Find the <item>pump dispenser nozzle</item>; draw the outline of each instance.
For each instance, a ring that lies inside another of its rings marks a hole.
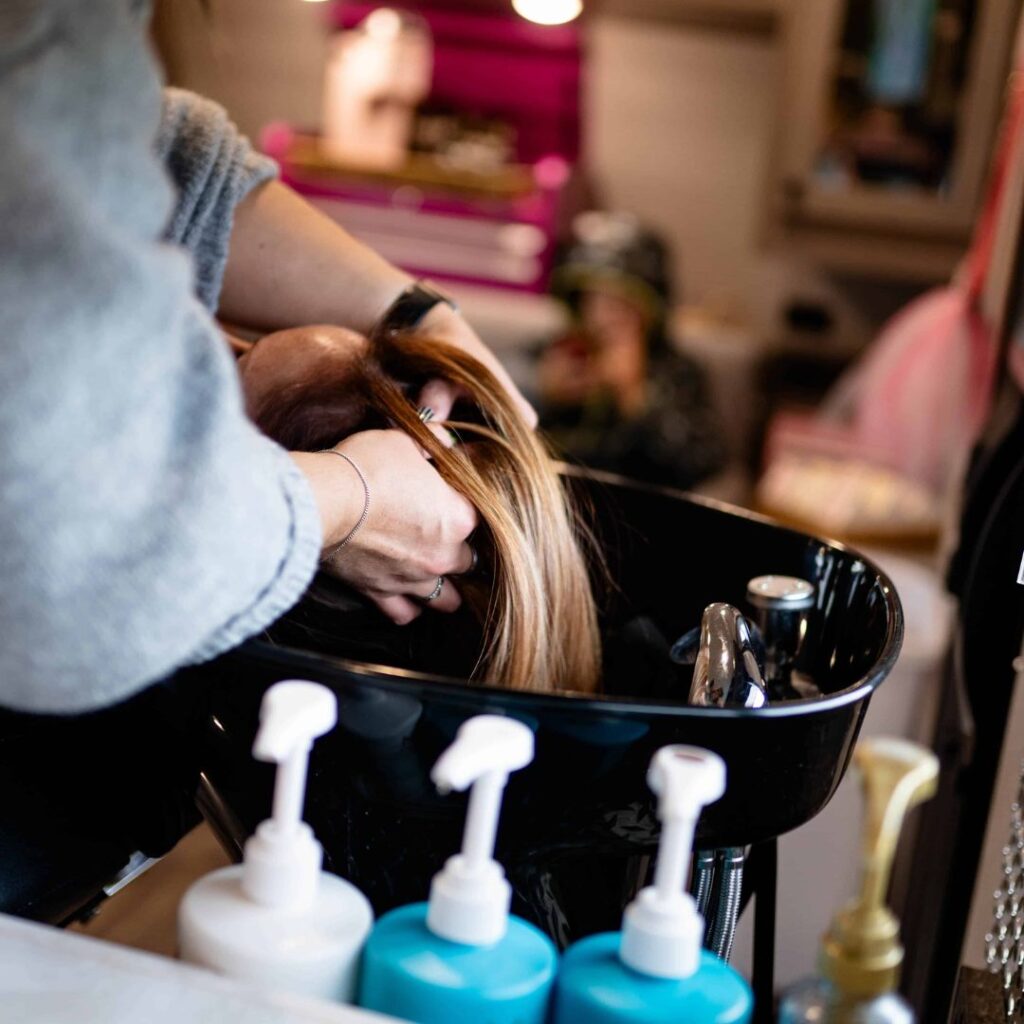
[[[503,792],[509,774],[528,765],[534,757],[534,738],[531,729],[516,720],[501,716],[483,715],[468,720],[459,729],[454,743],[445,751],[435,765],[431,777],[441,793],[471,788],[461,853],[451,857],[432,881],[426,925],[434,934],[454,942],[480,946],[496,944],[506,933],[512,892],[500,865],[492,858]]]
[[[853,755],[863,778],[866,808],[863,849],[862,894],[835,917],[825,938],[822,953],[822,972],[843,995],[852,999],[879,996],[895,989],[903,956],[896,916],[884,905],[892,863],[905,815],[913,806],[930,798],[935,793],[939,761],[929,750],[908,741],[890,738],[862,740]]]
[[[650,787],[659,797],[658,813],[663,823],[653,886],[645,888],[625,910],[620,955],[625,964],[644,974],[666,978],[685,978],[698,970],[704,925],[693,898],[684,890],[685,871],[690,855],[696,824],[703,807],[719,799],[725,792],[726,769],[724,761],[712,752],[692,746],[674,745],[659,749],[652,760],[647,779]]]
[[[321,870],[322,849],[302,819],[308,756],[314,739],[332,729],[338,716],[335,697],[329,689],[309,682],[289,681],[273,685],[264,695],[254,750],[256,758],[277,762],[272,818],[262,822],[245,847],[244,864],[221,868],[192,883],[179,907],[179,947],[182,959],[266,988],[277,988],[322,999],[350,1001],[354,995],[362,949],[373,922],[372,908],[361,892],[345,880]]]
[[[252,752],[256,758],[277,763],[272,817],[260,824],[245,846],[242,887],[248,897],[266,906],[308,907],[313,901],[322,861],[322,849],[308,825],[302,821],[309,753],[314,740],[332,729],[338,720],[335,694],[322,685],[302,681],[288,681],[275,684],[265,694],[261,705],[260,724]]]

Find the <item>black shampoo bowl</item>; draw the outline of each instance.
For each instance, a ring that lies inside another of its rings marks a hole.
[[[327,613],[305,601],[261,639],[247,644],[202,670],[211,685],[212,713],[203,751],[205,807],[222,834],[240,842],[268,812],[272,775],[250,756],[262,691],[275,681],[293,677],[322,681],[338,695],[339,727],[315,746],[305,813],[325,847],[326,866],[363,888],[378,912],[426,897],[430,877],[458,846],[465,800],[436,795],[427,773],[464,719],[483,712],[515,716],[536,730],[536,761],[510,779],[498,849],[513,886],[516,911],[536,922],[562,943],[617,924],[622,907],[643,880],[658,832],[645,774],[652,753],[665,743],[691,743],[715,750],[727,761],[729,775],[727,796],[706,810],[698,829],[701,847],[740,847],[770,839],[805,823],[826,805],[843,776],[872,692],[888,674],[898,653],[902,631],[899,601],[887,577],[859,554],[727,507],[603,476],[573,473],[570,478],[589,503],[612,582],[601,598],[607,665],[607,695],[596,698],[511,692],[452,679],[467,658],[467,624],[457,618],[428,614],[402,632],[367,612]],[[806,665],[824,696],[749,710],[697,708],[685,705],[690,670],[666,669],[655,634],[670,641],[699,622],[703,608],[715,600],[743,606],[747,580],[771,572],[810,579],[817,587],[817,606],[810,619]]]

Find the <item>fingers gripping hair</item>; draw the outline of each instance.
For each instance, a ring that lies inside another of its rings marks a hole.
[[[546,691],[557,689],[592,692],[597,688],[600,670],[600,649],[596,610],[581,544],[587,539],[541,439],[524,424],[503,387],[486,367],[458,348],[411,333],[376,336],[358,365],[320,363],[306,376],[265,396],[250,413],[259,428],[291,450],[315,450],[331,446],[357,430],[391,424],[409,433],[429,455],[443,479],[475,506],[482,521],[472,541],[480,556],[480,572],[459,581],[464,598],[483,624],[484,642],[473,677],[519,689]],[[418,416],[411,398],[431,378],[447,379],[466,397],[455,406],[464,418],[448,422],[462,443],[448,448]]]

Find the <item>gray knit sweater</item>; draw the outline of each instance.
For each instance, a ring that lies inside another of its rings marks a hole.
[[[184,93],[168,93],[161,112],[161,89],[132,0],[1,0],[0,13],[0,349],[0,705],[40,711],[78,711],[120,700],[187,663],[208,659],[260,630],[295,602],[313,576],[320,548],[320,527],[311,492],[285,453],[256,432],[243,415],[234,366],[210,316],[219,291],[234,205],[273,169],[240,138],[218,107]]]

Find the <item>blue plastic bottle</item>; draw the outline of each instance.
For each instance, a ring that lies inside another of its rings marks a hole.
[[[542,1024],[546,1021],[557,964],[557,953],[551,941],[534,926],[509,914],[511,889],[493,853],[502,795],[509,773],[527,766],[533,758],[533,733],[522,723],[498,716],[477,716],[462,725],[453,744],[436,763],[431,776],[441,792],[471,788],[462,852],[450,858],[432,883],[429,903],[407,905],[381,917],[364,948],[359,1006],[421,1024]]]
[[[694,747],[668,746],[655,753],[647,781],[659,798],[659,812],[663,825],[654,885],[643,890],[625,911],[622,932],[592,936],[573,945],[565,952],[556,985],[553,1024],[744,1024],[750,1022],[753,1004],[750,988],[736,971],[701,948],[704,923],[682,882],[700,808],[720,798],[725,789],[725,764],[716,754]]]

